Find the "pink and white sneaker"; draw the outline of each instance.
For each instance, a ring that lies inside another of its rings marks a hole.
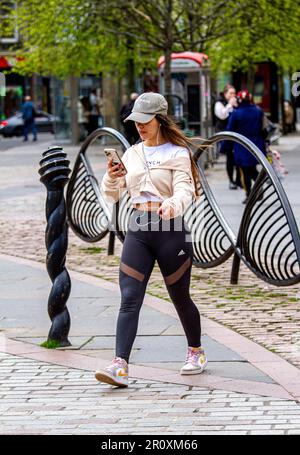
[[[180,373],[181,375],[185,375],[198,374],[202,373],[205,368],[207,364],[207,359],[203,349],[200,347],[188,347],[188,349],[185,363],[183,367],[181,368]]]
[[[98,381],[113,385],[120,387],[128,387],[128,365],[125,359],[119,357],[115,357],[110,365],[105,368],[104,370],[100,370],[95,372],[95,376]]]

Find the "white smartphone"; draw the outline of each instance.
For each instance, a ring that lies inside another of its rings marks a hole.
[[[105,154],[108,159],[111,158],[112,158],[113,162],[112,160],[113,165],[121,164],[122,172],[122,173],[124,176],[127,172],[127,170],[118,153],[116,149],[112,148],[105,148],[104,151]]]

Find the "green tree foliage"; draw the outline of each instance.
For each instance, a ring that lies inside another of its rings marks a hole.
[[[136,72],[143,68],[156,67],[157,58],[163,53],[166,57],[165,74],[170,85],[170,57],[172,52],[192,50],[205,52],[209,55],[214,69],[221,68],[225,70],[246,69],[257,61],[275,60],[283,69],[295,69],[300,67],[299,36],[300,13],[299,0],[159,0],[64,0],[19,0],[16,18],[22,40],[19,54],[25,58],[17,64],[18,71],[26,73],[37,72],[41,74],[51,74],[63,77],[70,75],[78,75],[88,72],[111,72],[123,77],[129,70]]]
[[[21,39],[21,47],[18,46],[17,53],[19,57],[25,57],[18,62],[16,68],[20,73],[29,74],[35,72],[46,75],[54,75],[60,77],[71,75],[77,76],[89,72],[96,73],[102,71],[124,71],[124,63],[128,58],[128,51],[125,38],[116,33],[107,33],[104,20],[98,16],[98,12],[91,1],[73,0],[46,0],[42,2],[38,0],[21,0],[18,5],[17,13],[14,17],[17,21]]]
[[[208,51],[212,58],[213,69],[221,68],[228,71],[237,69],[248,70],[254,63],[270,60],[276,62],[283,70],[292,71],[299,69],[300,65],[300,0],[244,0],[242,3],[244,8],[232,16],[231,26],[232,32],[223,39],[217,39],[209,45]]]
[[[12,20],[11,13],[11,12],[15,7],[15,1],[13,0],[0,0],[0,38],[2,41],[4,43],[11,39],[15,37],[15,25],[16,25],[14,20]]]
[[[164,54],[166,58],[165,75],[166,85],[170,87],[170,54],[175,51],[204,50],[208,42],[226,35],[231,31],[225,26],[224,15],[228,16],[235,3],[231,0],[224,1],[208,0],[204,1],[194,0],[144,0],[140,2],[136,0],[68,0],[62,2],[58,0],[21,0],[18,4],[18,8],[16,17],[22,39],[22,45],[18,55],[25,57],[17,65],[18,72],[29,73],[52,74],[61,77],[68,75],[78,75],[85,72],[114,71],[123,76],[129,67],[128,62],[134,63],[130,69],[155,68],[159,56]]]

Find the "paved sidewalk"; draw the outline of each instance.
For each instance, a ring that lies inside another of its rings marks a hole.
[[[276,353],[299,368],[300,364],[300,335],[299,331],[300,317],[299,303],[300,295],[300,285],[281,288],[276,288],[258,279],[242,264],[238,286],[230,286],[231,259],[224,264],[212,269],[202,269],[192,268],[191,295],[202,315],[225,325],[233,330]],[[44,210],[46,191],[40,182],[37,171],[42,152],[47,149],[48,143],[29,144],[25,148],[20,141],[20,146],[1,152],[0,209],[0,251],[6,254],[35,260],[44,264],[46,253],[44,238],[46,224]],[[118,283],[118,266],[122,243],[116,238],[115,255],[107,257],[108,236],[96,244],[92,245],[82,241],[70,231],[67,264],[68,268]],[[299,172],[300,134],[281,138],[279,148],[290,174],[283,183],[299,223],[300,209],[298,194],[300,190]],[[224,165],[220,164],[208,172],[208,179],[229,222],[232,226],[242,207],[242,191],[229,191]],[[155,266],[147,287],[149,293],[165,299],[169,299],[159,268]],[[95,145],[89,153],[89,158],[99,181],[105,169],[105,159],[99,145]],[[64,146],[72,166],[79,148]]]
[[[52,434],[66,433],[127,434],[207,434],[211,433],[254,434],[300,434],[300,371],[286,361],[243,337],[203,317],[203,344],[209,357],[209,366],[203,374],[189,377],[182,376],[177,372],[185,357],[186,341],[174,310],[169,302],[147,295],[141,312],[140,325],[130,365],[130,387],[123,391],[94,380],[94,370],[105,366],[114,353],[115,324],[120,297],[116,284],[71,271],[72,290],[68,305],[72,319],[71,336],[72,348],[52,351],[38,346],[45,339],[50,325],[46,304],[51,285],[43,266],[35,262],[0,255],[0,267],[1,304],[2,308],[0,350],[3,354],[0,362],[1,402],[1,433]]]
[[[23,148],[11,149],[1,155],[0,210],[0,288],[1,292],[0,337],[0,434],[45,434],[138,434],[300,434],[300,392],[299,319],[299,286],[281,290],[260,282],[242,267],[239,287],[228,286],[230,264],[208,271],[193,269],[191,294],[202,314],[203,343],[209,358],[208,368],[203,374],[190,377],[181,376],[178,371],[185,358],[186,340],[174,309],[168,298],[159,271],[155,266],[141,313],[138,335],[132,351],[129,388],[122,390],[97,382],[94,378],[94,370],[105,366],[114,354],[115,328],[120,298],[117,276],[121,244],[117,240],[115,256],[107,256],[107,237],[95,247],[84,244],[71,233],[67,264],[72,280],[72,290],[68,305],[72,321],[70,335],[72,347],[53,351],[42,348],[38,345],[46,339],[50,324],[47,312],[47,301],[52,284],[45,270],[44,215],[45,192],[37,177],[37,164],[46,145],[37,144]],[[298,165],[299,135],[282,140],[281,148],[287,159],[291,177],[284,184],[299,220],[298,179]],[[233,211],[231,204],[236,205],[226,188],[226,175],[218,169],[209,172],[208,177],[229,216]],[[95,149],[91,155],[94,169],[101,175],[104,169],[103,159],[98,156]],[[64,147],[73,163],[78,148]]]

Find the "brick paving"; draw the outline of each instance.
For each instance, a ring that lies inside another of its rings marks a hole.
[[[116,389],[104,384],[95,382],[92,372],[73,369],[11,355],[0,353],[0,434],[88,434],[109,435],[124,434],[129,435],[140,434],[185,435],[218,434],[248,435],[261,434],[300,434],[300,405],[292,401],[261,397],[249,394],[242,394],[223,391],[209,390],[200,387],[179,385],[147,380],[131,380],[129,389]]]

